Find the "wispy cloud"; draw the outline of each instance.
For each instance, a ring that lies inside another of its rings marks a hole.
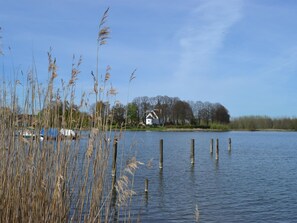
[[[181,30],[180,37],[181,56],[180,57],[179,66],[177,69],[176,76],[181,79],[188,77],[192,77],[193,72],[198,73],[206,71],[211,64],[211,59],[223,45],[225,36],[228,34],[228,30],[237,22],[241,19],[242,4],[243,4],[241,0],[231,0],[229,1],[203,1],[193,10],[188,19],[188,21],[184,28]]]

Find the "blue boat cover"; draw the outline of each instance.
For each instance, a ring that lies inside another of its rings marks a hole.
[[[53,137],[53,138],[57,137],[59,132],[57,128],[50,128],[46,130],[43,128],[42,130],[41,128],[40,135],[42,136],[46,135],[48,137]]]

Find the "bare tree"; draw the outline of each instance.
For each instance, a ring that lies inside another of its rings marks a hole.
[[[183,125],[187,123],[188,124],[190,124],[192,120],[193,116],[193,114],[192,110],[190,106],[187,102],[179,100],[180,101],[176,101],[173,107],[173,115],[175,124],[181,124]]]

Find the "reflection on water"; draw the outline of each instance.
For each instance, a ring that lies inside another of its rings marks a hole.
[[[160,168],[159,171],[159,175],[158,190],[158,195],[157,195],[160,199],[159,205],[162,206],[164,206],[164,190],[163,175],[163,168]]]

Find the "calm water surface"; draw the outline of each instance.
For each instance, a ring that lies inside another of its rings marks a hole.
[[[120,143],[119,155],[124,154],[136,152],[138,160],[144,163],[137,171],[135,175],[134,190],[138,193],[134,198],[132,213],[134,218],[140,217],[142,222],[195,222],[195,208],[198,204],[199,214],[199,222],[297,222],[297,132],[225,132],[221,133],[211,132],[126,132],[124,138]],[[219,138],[220,152],[219,161],[215,160],[215,152],[212,157],[209,151],[211,138]],[[159,140],[164,139],[164,160],[163,171],[159,169]],[[191,139],[195,139],[195,166],[190,165],[190,153]],[[149,192],[147,198],[144,193],[144,184],[145,178],[149,178]],[[232,152],[228,153],[228,138],[232,138]],[[152,163],[151,167],[146,167],[148,162]]]

